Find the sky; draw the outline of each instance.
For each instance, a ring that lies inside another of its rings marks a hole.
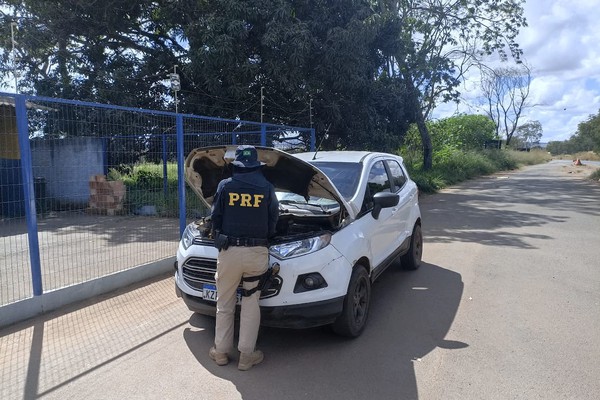
[[[543,130],[542,142],[566,140],[577,131],[577,125],[588,119],[590,115],[598,114],[600,107],[600,22],[600,2],[596,0],[527,0],[524,6],[528,27],[521,28],[517,41],[523,51],[526,62],[532,67],[532,81],[530,87],[529,101],[532,106],[524,111],[522,122],[537,120],[541,122]],[[457,105],[446,104],[438,107],[434,113],[434,117],[446,117],[457,111]],[[473,107],[463,104],[458,107],[458,111],[472,113],[478,111]],[[476,87],[474,82],[466,82],[466,87]],[[467,90],[471,97],[475,97],[475,91]]]

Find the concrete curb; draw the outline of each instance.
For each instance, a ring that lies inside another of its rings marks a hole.
[[[59,289],[0,307],[0,328],[55,310],[70,304],[89,299],[95,296],[107,293],[126,286],[172,271],[175,257],[171,257],[166,259],[132,268],[79,284]]]

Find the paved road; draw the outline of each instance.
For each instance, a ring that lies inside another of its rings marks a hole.
[[[371,318],[366,332],[357,340],[343,340],[322,329],[302,331],[262,329],[259,344],[266,354],[265,363],[243,374],[233,366],[217,367],[206,355],[213,337],[214,319],[192,315],[174,295],[172,277],[162,278],[0,331],[0,399],[275,399],[596,399],[600,397],[600,226],[600,184],[582,180],[591,168],[555,162],[501,175],[483,178],[423,199],[425,246],[424,266],[415,273],[389,269],[374,286]]]

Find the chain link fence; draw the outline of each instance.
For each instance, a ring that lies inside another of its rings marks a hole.
[[[289,151],[314,150],[314,130],[237,120],[229,120],[50,98],[8,94],[0,94],[0,306],[8,304],[47,292],[174,256],[181,232],[188,222],[209,212],[190,190],[185,190],[181,170],[185,157],[193,148],[227,144],[249,144],[275,147]]]

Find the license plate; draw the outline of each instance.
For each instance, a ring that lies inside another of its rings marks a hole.
[[[202,293],[203,299],[214,302],[218,301],[217,300],[217,290],[216,285],[208,284],[204,284]],[[237,291],[237,299],[236,303],[241,305],[241,291],[239,288]]]
[[[203,289],[203,299],[215,302],[217,301],[217,292],[216,285],[206,284],[204,284]]]

